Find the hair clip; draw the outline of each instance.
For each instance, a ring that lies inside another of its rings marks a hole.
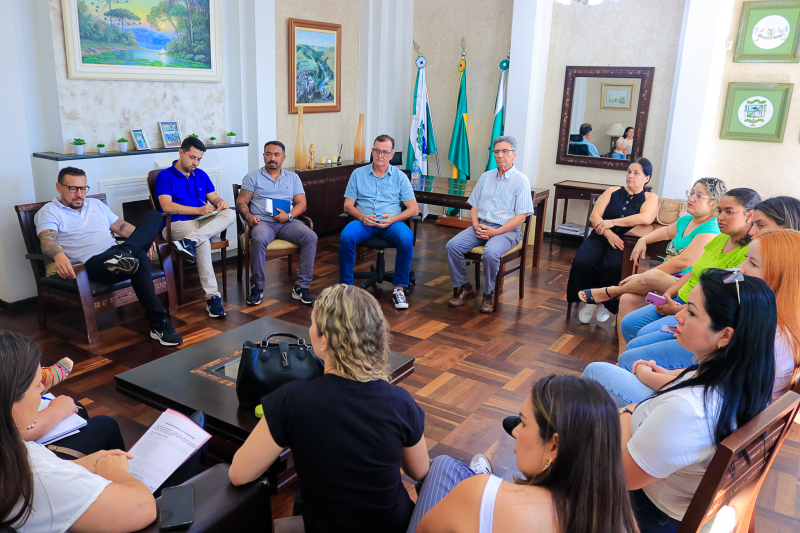
[[[732,267],[734,268],[725,269],[731,273],[723,279],[723,283],[731,283],[735,282],[737,291],[737,299],[740,306],[741,304],[739,285],[739,281],[744,281],[744,276],[738,267]]]

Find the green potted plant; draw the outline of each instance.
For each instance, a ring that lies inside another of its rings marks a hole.
[[[212,136],[210,138],[210,144],[212,145],[216,145],[217,141],[216,137]]]
[[[233,144],[235,143],[236,133],[234,132],[228,132],[227,135],[227,140],[228,144]]]
[[[73,147],[73,152],[77,155],[84,155],[85,145],[86,144],[84,140],[79,138],[75,138],[72,143]]]
[[[193,133],[189,135],[189,137],[198,138],[199,136],[197,134]]]
[[[97,146],[97,150],[98,154],[104,154],[106,151],[106,145],[103,143],[98,143]]]
[[[117,140],[118,146],[118,150],[121,152],[127,152],[128,150],[128,139],[126,138],[121,138]]]

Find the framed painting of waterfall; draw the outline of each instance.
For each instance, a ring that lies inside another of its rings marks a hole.
[[[341,25],[289,18],[288,38],[289,70],[288,76],[289,114],[296,114],[298,106],[302,106],[304,113],[341,112]]]
[[[220,82],[222,78],[220,43],[221,31],[220,0],[61,0],[68,78],[73,79],[137,80],[164,81]]]

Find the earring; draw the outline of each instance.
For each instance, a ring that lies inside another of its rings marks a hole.
[[[721,344],[718,344],[718,350],[721,350],[722,346]]]
[[[551,465],[552,463],[552,459],[548,459],[547,463],[546,464],[542,470],[541,472],[543,472],[547,470]]]

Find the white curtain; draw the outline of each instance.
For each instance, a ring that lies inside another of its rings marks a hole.
[[[578,134],[580,126],[583,124],[585,111],[587,86],[588,77],[576,77],[574,85],[572,110],[570,126],[570,134]]]

